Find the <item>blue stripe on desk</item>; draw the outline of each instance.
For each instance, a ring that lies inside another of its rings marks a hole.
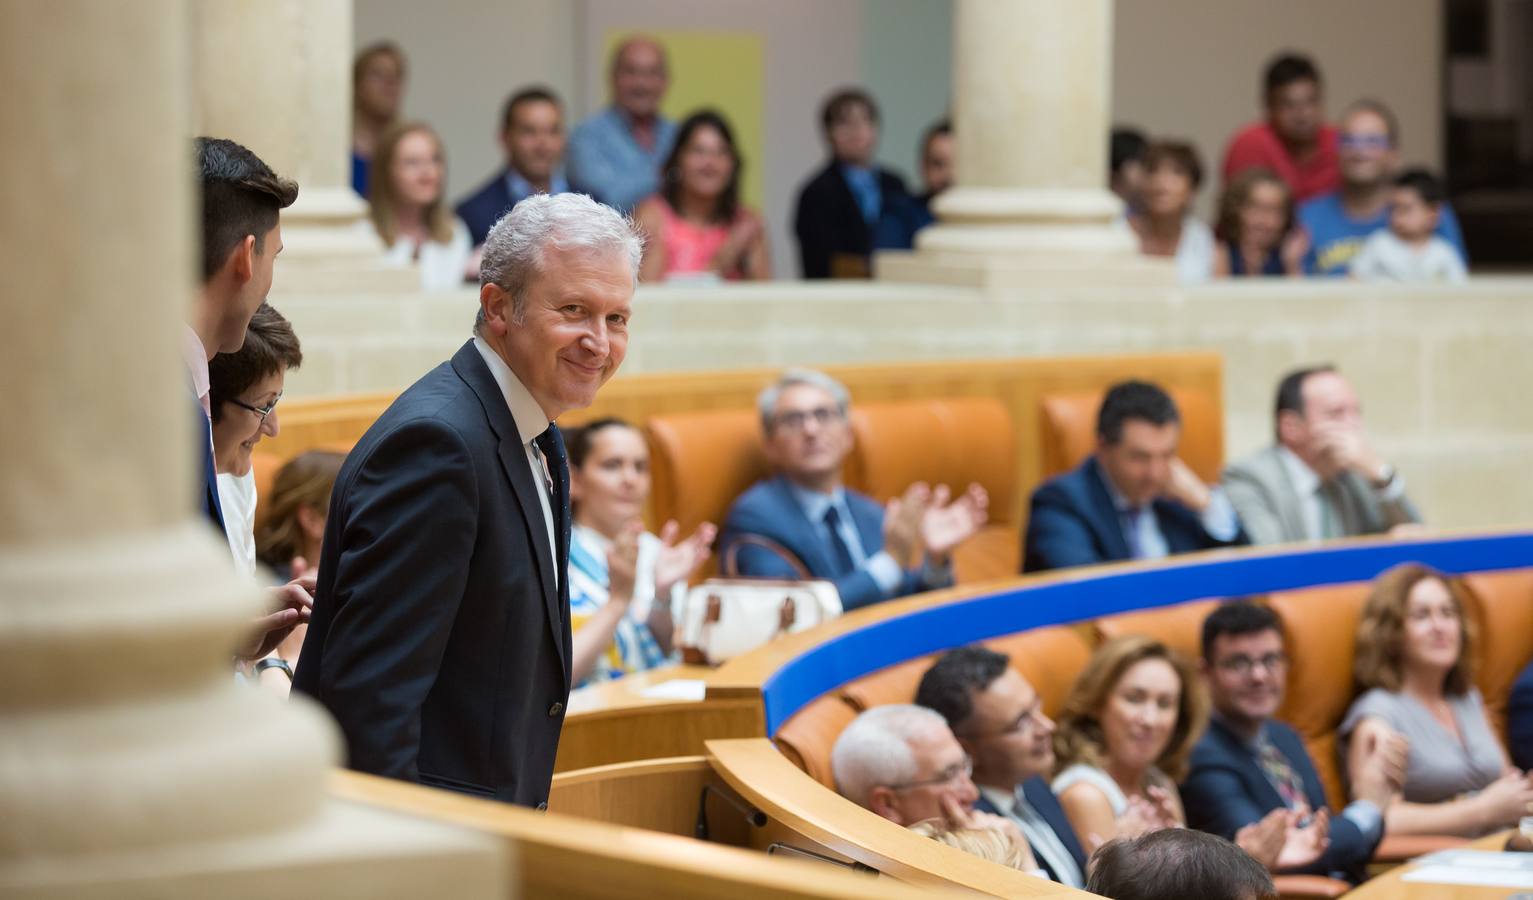
[[[763,683],[763,692],[768,734],[773,734],[795,712],[826,691],[877,670],[919,656],[1041,626],[1069,623],[1122,612],[1152,608],[1199,599],[1232,597],[1367,580],[1401,562],[1420,562],[1452,575],[1533,566],[1533,532],[1485,537],[1395,542],[1199,560],[1180,565],[1171,562],[1140,571],[1093,573],[1084,568],[1079,578],[1035,586],[1023,586],[918,611],[830,639],[788,662]]]

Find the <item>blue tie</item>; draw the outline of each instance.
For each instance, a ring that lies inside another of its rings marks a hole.
[[[840,518],[836,508],[833,504],[827,509],[823,520],[829,532],[832,557],[836,568],[831,574],[833,578],[849,574],[856,568],[851,553],[840,532]]]
[[[1125,531],[1126,542],[1132,559],[1142,558],[1143,552],[1140,542],[1140,538],[1138,530],[1138,522],[1144,510],[1140,507],[1132,507],[1124,511],[1125,520],[1127,524]]]

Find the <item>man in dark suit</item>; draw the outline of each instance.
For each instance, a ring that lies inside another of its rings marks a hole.
[[[1038,693],[1016,670],[1009,667],[1006,655],[976,645],[946,652],[923,676],[916,694],[916,703],[940,713],[973,763],[972,777],[979,794],[975,809],[1004,816],[1017,823],[1040,867],[1056,882],[1079,888],[1084,885],[1087,856],[1046,779],[1056,764],[1051,741],[1055,724],[1044,714]]]
[[[641,241],[619,214],[580,194],[530,197],[494,226],[485,244],[479,316],[472,341],[402,394],[352,449],[334,487],[323,544],[315,611],[293,685],[324,704],[341,725],[354,769],[544,809],[571,679],[567,571],[570,525],[567,464],[555,417],[589,405],[623,358]]]
[[[833,94],[822,107],[821,123],[833,157],[800,191],[795,214],[795,231],[799,244],[803,278],[870,277],[875,231],[885,211],[906,208],[912,201],[901,177],[874,164],[878,139],[879,111],[871,96],[859,89],[844,89]]]
[[[733,504],[726,517],[719,551],[724,558],[735,552],[739,575],[791,579],[801,575],[795,559],[814,577],[833,581],[845,610],[952,583],[950,553],[985,522],[989,501],[982,487],[974,485],[950,503],[946,486],[934,490],[916,483],[886,508],[841,484],[842,465],[852,446],[848,393],[843,385],[821,372],[791,369],[758,399],[768,458],[780,474],[751,487]],[[758,540],[763,538],[779,547],[763,547]]]
[[[1508,705],[1507,738],[1514,766],[1527,771],[1533,770],[1533,661],[1520,673],[1511,690]]]
[[[1201,669],[1209,686],[1214,713],[1208,728],[1192,752],[1188,775],[1180,790],[1189,826],[1231,838],[1277,811],[1288,816],[1283,843],[1264,861],[1272,871],[1325,874],[1357,881],[1384,832],[1384,812],[1399,789],[1408,751],[1402,739],[1380,733],[1358,734],[1370,743],[1369,757],[1352,789],[1359,798],[1334,816],[1327,816],[1325,791],[1302,740],[1292,728],[1272,718],[1282,702],[1288,665],[1280,622],[1270,609],[1245,601],[1224,604],[1209,615],[1203,625]],[[1328,825],[1328,835],[1314,831]]]
[[[475,247],[483,244],[492,226],[518,202],[535,193],[559,194],[571,190],[563,169],[565,137],[561,106],[557,97],[544,88],[529,88],[513,94],[506,102],[502,114],[501,141],[507,165],[458,204],[455,211],[468,229]]]
[[[1248,542],[1233,509],[1220,488],[1208,488],[1176,455],[1180,432],[1180,416],[1170,396],[1153,384],[1131,380],[1112,387],[1104,399],[1098,415],[1096,452],[1076,469],[1047,482],[1034,491],[1024,547],[1023,572],[1031,572],[1119,560],[1146,559]]]

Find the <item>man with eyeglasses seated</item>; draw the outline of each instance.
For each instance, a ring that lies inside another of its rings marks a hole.
[[[908,594],[952,585],[951,552],[985,523],[989,499],[981,486],[972,485],[954,500],[946,487],[917,483],[885,507],[842,484],[842,465],[852,446],[848,390],[838,382],[817,370],[790,370],[758,397],[767,458],[779,474],[753,486],[737,499],[726,516],[719,551],[725,559],[737,542],[737,570],[741,576],[792,579],[800,576],[793,562],[775,550],[750,541],[749,536],[767,539],[795,557],[813,577],[833,581],[844,608],[848,610]]]
[[[979,794],[972,779],[974,765],[939,713],[919,705],[899,704],[880,706],[864,711],[840,734],[832,750],[831,760],[837,793],[888,820],[905,827],[934,821],[954,830],[991,829],[1005,834],[1017,850],[1018,868],[1044,878],[1048,874],[1039,868],[1024,836],[1014,823],[1004,817],[974,809]]]
[[[1180,789],[1189,826],[1228,838],[1282,809],[1289,816],[1280,850],[1262,860],[1272,871],[1330,875],[1357,882],[1384,833],[1383,813],[1400,789],[1408,749],[1400,738],[1377,731],[1361,736],[1371,744],[1367,763],[1352,792],[1359,798],[1332,817],[1326,814],[1324,789],[1301,738],[1291,727],[1272,718],[1282,703],[1287,669],[1282,627],[1274,612],[1247,600],[1220,605],[1203,624],[1201,669],[1208,683],[1214,712],[1208,728],[1193,750],[1186,780]],[[1311,831],[1328,823],[1328,843]]]
[[[1054,724],[1043,712],[1039,694],[1018,671],[1010,667],[1006,655],[982,647],[972,646],[952,650],[942,656],[923,676],[916,694],[916,702],[941,714],[961,747],[973,761],[973,778],[979,794],[975,809],[1007,817],[1020,828],[1040,866],[1052,880],[1080,889],[1085,883],[1086,855],[1047,780],[1056,766],[1052,743]]]

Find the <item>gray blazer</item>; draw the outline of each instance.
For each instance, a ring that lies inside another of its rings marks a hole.
[[[1306,530],[1299,496],[1275,445],[1228,466],[1223,475],[1224,488],[1253,544],[1268,544],[1307,540]],[[1381,534],[1399,524],[1420,522],[1420,516],[1408,497],[1403,495],[1391,502],[1381,502],[1377,492],[1365,479],[1348,470],[1332,483],[1330,495],[1339,525],[1345,536]]]

